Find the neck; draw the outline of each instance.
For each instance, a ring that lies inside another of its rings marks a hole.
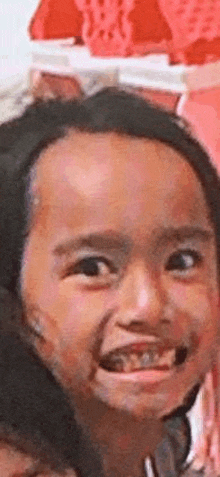
[[[102,403],[93,401],[89,405],[88,410],[88,401],[83,409],[82,401],[78,407],[75,402],[76,415],[76,419],[82,430],[83,440],[83,450],[88,448],[91,456],[91,447],[99,458],[103,477],[142,477],[145,475],[144,468],[144,462],[147,456],[153,454],[163,435],[163,424],[160,420],[146,419],[139,419],[127,413],[114,410],[109,408]]]

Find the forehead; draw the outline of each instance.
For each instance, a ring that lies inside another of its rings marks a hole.
[[[57,210],[63,209],[63,214],[73,216],[73,206],[75,211],[74,217],[80,223],[79,210],[81,218],[86,219],[90,226],[97,218],[97,212],[104,222],[108,216],[109,226],[112,221],[121,220],[122,214],[128,219],[137,221],[144,211],[155,221],[157,217],[155,211],[159,210],[169,218],[171,215],[173,221],[186,220],[193,223],[200,217],[202,221],[208,221],[208,213],[201,185],[193,170],[184,157],[167,145],[157,141],[121,136],[114,133],[102,134],[93,134],[74,132],[69,132],[67,137],[58,141],[42,153],[38,161],[33,188],[39,195],[41,204],[50,206],[54,216]]]
[[[72,131],[70,130],[64,138],[59,139],[42,152],[38,161],[38,171],[47,173],[48,167],[54,169],[54,164],[56,160],[56,170],[59,166],[61,173],[69,160],[75,167],[75,173],[77,167],[81,170],[88,172],[91,166],[98,167],[104,165],[110,168],[117,168],[117,172],[133,165],[138,166],[139,177],[141,177],[141,172],[147,168],[153,170],[153,164],[155,161],[163,163],[166,168],[171,169],[175,173],[173,166],[181,168],[182,172],[188,170],[189,173],[193,173],[184,156],[177,152],[170,146],[156,140],[134,137],[112,133],[99,133],[93,134],[84,132]]]

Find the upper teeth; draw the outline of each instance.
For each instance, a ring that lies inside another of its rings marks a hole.
[[[154,359],[159,357],[158,356],[156,353],[145,352],[142,356],[140,360],[140,362],[142,366],[146,366],[153,362]]]
[[[131,372],[135,370],[139,370],[145,368],[151,368],[157,366],[164,366],[171,367],[175,362],[176,353],[175,349],[170,349],[165,351],[160,355],[156,349],[151,348],[142,352],[133,352],[127,353],[118,351],[109,355],[101,361],[101,365],[106,369],[110,371],[125,372]]]

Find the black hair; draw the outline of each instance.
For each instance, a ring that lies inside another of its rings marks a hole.
[[[218,257],[219,263],[220,237],[220,183],[217,173],[206,152],[197,140],[193,138],[182,119],[148,102],[137,95],[114,88],[108,88],[86,99],[66,101],[58,100],[43,102],[38,102],[29,106],[21,117],[7,124],[0,127],[0,177],[1,199],[0,224],[0,251],[1,255],[0,270],[0,284],[15,292],[17,287],[25,238],[27,231],[27,220],[30,209],[30,172],[37,160],[42,150],[60,138],[65,137],[70,129],[94,134],[114,132],[118,134],[135,138],[143,138],[159,141],[168,145],[180,153],[192,167],[201,183],[209,210],[211,220],[215,231]]]
[[[74,433],[72,432],[73,426],[73,413],[62,390],[55,382],[54,377],[43,365],[39,359],[23,339],[20,333],[19,323],[21,319],[21,309],[17,300],[6,291],[0,287],[0,434],[1,440],[14,445],[22,452],[33,453],[41,459],[58,469],[68,464],[68,460],[73,460],[76,466],[76,458],[73,451],[77,449],[78,441],[78,436],[74,425]],[[57,418],[54,419],[54,412]]]
[[[74,418],[74,411],[62,389],[52,374],[43,364],[27,341],[25,335],[21,331],[22,310],[18,300],[6,290],[0,287],[0,443],[11,445],[22,453],[33,456],[41,465],[48,466],[51,470],[60,471],[70,468],[80,471],[80,477],[94,477],[101,476],[101,465],[95,451],[84,447],[85,440]]]

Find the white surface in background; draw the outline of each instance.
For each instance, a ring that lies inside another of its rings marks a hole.
[[[38,0],[0,0],[0,89],[1,87],[13,84],[26,72],[30,61],[30,48],[27,30],[29,22],[38,4]]]

